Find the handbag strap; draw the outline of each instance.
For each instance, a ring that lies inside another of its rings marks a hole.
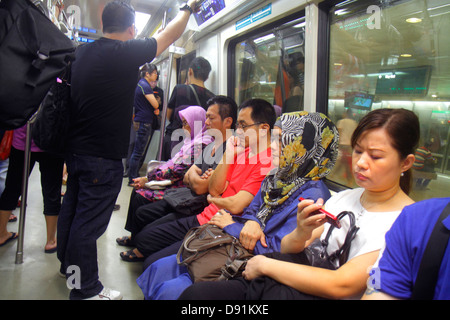
[[[450,230],[445,227],[442,222],[450,215],[450,201],[440,215],[434,227],[425,249],[414,285],[412,296],[412,300],[433,300],[435,289],[442,260],[448,244],[450,236]]]
[[[351,243],[356,236],[359,229],[356,225],[356,221],[353,212],[349,211],[342,211],[337,217],[340,221],[346,216],[348,216],[350,221],[350,227],[348,231],[343,245],[338,249],[334,252],[327,257],[332,261],[339,259],[339,266],[343,265],[347,260],[350,249]],[[330,236],[335,227],[331,225],[328,231],[326,236],[322,242],[324,249],[324,253],[326,250]]]
[[[195,89],[191,83],[189,86],[192,90],[193,91],[198,104],[198,106],[202,106],[200,102],[199,98]]]

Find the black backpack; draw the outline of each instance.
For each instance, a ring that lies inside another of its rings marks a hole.
[[[55,83],[56,79],[66,68],[68,62],[74,59],[75,44],[66,36],[29,0],[1,0],[0,5],[0,128],[11,130],[25,125],[28,120],[37,110],[51,86]]]

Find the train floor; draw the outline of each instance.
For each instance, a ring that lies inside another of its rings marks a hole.
[[[39,171],[37,167],[32,172],[29,180],[28,195],[24,233],[23,263],[16,264],[17,240],[11,241],[0,248],[0,300],[67,300],[69,296],[69,290],[66,284],[66,280],[59,275],[59,268],[60,264],[55,253],[51,254],[43,253],[46,239],[46,230],[44,217],[42,213],[42,200]],[[120,206],[119,211],[114,211],[107,230],[97,242],[99,272],[99,276],[104,286],[121,291],[125,300],[143,300],[143,295],[136,282],[137,277],[142,273],[142,263],[130,263],[121,260],[119,254],[124,248],[117,245],[115,239],[121,236],[129,234],[124,228],[126,219],[129,200],[132,188],[127,186],[128,179],[123,179],[123,184],[117,202]],[[8,223],[8,231],[17,232],[19,228],[19,218],[17,222]],[[17,208],[13,213],[19,217],[21,208]]]

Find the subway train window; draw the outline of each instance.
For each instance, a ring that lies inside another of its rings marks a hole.
[[[303,110],[304,56],[304,44],[305,22],[304,18],[300,18],[253,35],[235,43],[234,50],[234,86],[235,90],[234,95],[238,104],[250,98],[261,98],[273,103],[285,112]]]
[[[417,201],[433,197],[445,197],[450,195],[450,152],[449,148],[450,128],[450,39],[447,34],[450,27],[450,3],[446,1],[371,1],[369,5],[364,1],[345,1],[334,6],[329,14],[330,32],[330,45],[328,91],[328,114],[341,129],[341,149],[339,162],[330,178],[335,181],[350,187],[355,186],[350,173],[351,153],[349,146],[349,138],[358,121],[369,111],[380,108],[404,108],[415,112],[420,121],[421,137],[413,172],[414,182],[411,196]]]

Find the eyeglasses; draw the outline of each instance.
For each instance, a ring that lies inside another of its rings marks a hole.
[[[244,125],[237,123],[235,127],[236,130],[241,129],[245,131],[246,128],[256,125],[262,124],[262,122],[260,122],[256,123],[247,125]]]

